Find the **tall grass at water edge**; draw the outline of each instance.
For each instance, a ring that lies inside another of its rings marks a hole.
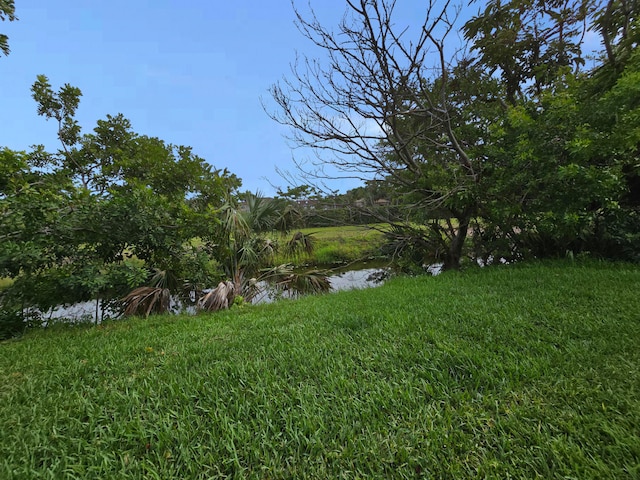
[[[118,478],[544,478],[615,479],[640,478],[640,267],[627,265],[554,263],[491,267],[431,277],[397,278],[380,288],[331,294],[195,317],[156,317],[109,323],[99,327],[64,327],[32,332],[21,339],[0,343],[0,479]]]

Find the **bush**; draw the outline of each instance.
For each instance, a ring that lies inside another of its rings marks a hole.
[[[5,340],[20,334],[23,333],[26,328],[27,324],[25,321],[21,312],[5,308],[0,308],[0,340]]]
[[[608,259],[628,261],[640,263],[640,210],[629,209],[621,210],[603,219],[603,232],[598,236],[597,241],[598,253],[603,257]],[[595,249],[594,245],[591,249]]]

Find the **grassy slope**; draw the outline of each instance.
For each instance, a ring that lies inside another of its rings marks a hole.
[[[347,292],[193,318],[157,318],[109,324],[100,328],[75,328],[33,332],[22,339],[0,345],[0,478],[205,478],[231,476],[261,478],[639,478],[640,470],[640,268],[617,265],[576,266],[555,264],[500,267],[412,279],[397,279],[378,289]]]

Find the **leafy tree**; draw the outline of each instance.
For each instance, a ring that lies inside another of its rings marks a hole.
[[[287,190],[277,189],[277,197],[291,201],[302,205],[311,200],[320,200],[322,197],[322,193],[316,186],[305,184],[301,184],[303,185],[289,186]]]
[[[587,20],[599,6],[599,2],[591,0],[513,0],[509,1],[491,0],[484,5],[484,11],[464,24],[463,31],[466,39],[472,43],[480,65],[492,74],[498,73],[503,81],[505,88],[506,100],[512,105],[516,105],[518,98],[526,91],[540,96],[544,88],[553,84],[560,71],[566,67],[580,67],[585,63],[581,46],[588,25]]]
[[[5,20],[12,21],[18,20],[15,14],[15,4],[14,0],[0,0],[0,20],[5,21]],[[6,56],[10,53],[8,42],[8,37],[4,34],[0,34],[0,52]]]
[[[98,122],[92,133],[83,135],[74,117],[82,92],[67,84],[55,92],[45,76],[39,76],[32,89],[40,114],[56,121],[62,147],[57,153],[48,153],[41,146],[28,154],[4,150],[0,179],[0,208],[4,241],[0,247],[0,273],[14,278],[13,286],[5,293],[4,301],[23,307],[35,306],[44,311],[57,305],[98,298],[111,299],[120,297],[127,291],[155,278],[179,278],[179,283],[171,282],[171,289],[182,290],[184,280],[190,290],[202,288],[213,275],[219,275],[208,251],[217,241],[220,210],[224,202],[240,185],[240,181],[227,171],[215,170],[189,148],[169,145],[156,138],[137,135],[122,115],[110,116]]]
[[[594,23],[596,30],[600,33],[605,51],[607,62],[616,72],[620,72],[638,45],[640,38],[640,26],[638,22],[638,14],[640,7],[638,0],[608,0],[604,2],[598,2],[598,9],[596,10]]]
[[[555,79],[539,94],[520,99],[517,105],[511,107],[505,121],[495,127],[497,131],[492,147],[491,182],[487,191],[487,209],[482,212],[483,226],[474,236],[477,249],[484,252],[482,256],[497,255],[507,257],[529,253],[539,256],[563,254],[568,251],[584,252],[618,258],[637,259],[640,245],[637,223],[638,213],[633,201],[638,169],[637,118],[637,56],[628,51],[629,37],[633,37],[632,28],[627,28],[626,35],[616,34],[620,45],[611,44],[607,49],[621,54],[612,56],[607,52],[593,70],[575,73],[567,67],[558,70]],[[594,12],[595,24],[603,36],[607,35],[599,24],[604,7]],[[630,25],[634,23],[627,13],[606,10],[614,18],[627,18]],[[607,8],[618,8],[612,3]]]
[[[469,224],[476,211],[472,193],[479,178],[473,155],[459,135],[464,134],[457,128],[451,89],[453,74],[446,44],[454,29],[457,13],[430,1],[426,7],[426,17],[413,36],[394,22],[395,1],[347,1],[347,12],[336,33],[321,24],[312,12],[309,20],[296,10],[299,31],[327,55],[327,64],[305,57],[293,66],[293,78],[273,87],[271,92],[280,110],[271,117],[292,128],[292,140],[299,145],[312,147],[328,154],[320,158],[315,176],[323,176],[322,167],[327,164],[346,175],[364,180],[385,179],[407,192],[415,194],[411,209],[436,210],[446,202],[454,220],[443,256],[447,268],[458,268]],[[434,182],[438,171],[451,171],[449,184]]]
[[[637,143],[633,134],[615,144],[606,141],[635,127],[634,72],[630,70],[638,37],[634,1],[536,0],[489,1],[478,15],[459,27],[456,5],[427,3],[426,16],[415,31],[394,24],[394,0],[347,1],[347,12],[336,32],[322,24],[312,12],[307,18],[295,11],[300,32],[326,55],[326,61],[302,57],[292,66],[292,76],[273,87],[271,93],[279,108],[271,117],[292,128],[292,141],[318,151],[317,170],[302,170],[308,177],[327,178],[326,168],[365,180],[383,181],[393,189],[406,209],[403,222],[394,222],[394,251],[415,251],[427,249],[448,268],[459,268],[468,233],[473,229],[477,255],[488,259],[497,255],[512,258],[527,254],[544,255],[601,248],[626,190],[633,191],[637,168]],[[583,38],[589,27],[600,31],[607,50],[605,60],[592,70],[584,71]],[[468,50],[455,51],[449,39],[458,29],[470,43]]]

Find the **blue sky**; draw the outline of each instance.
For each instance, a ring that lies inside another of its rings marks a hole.
[[[85,132],[90,132],[97,121],[109,114],[121,113],[131,120],[135,132],[160,138],[173,144],[191,146],[197,154],[218,168],[227,168],[243,179],[243,189],[273,194],[272,184],[285,187],[287,183],[276,174],[275,169],[294,170],[292,156],[301,159],[311,156],[310,152],[292,151],[284,136],[288,129],[275,123],[263,111],[261,97],[268,103],[270,86],[287,74],[297,52],[308,52],[309,45],[296,29],[290,0],[240,0],[233,2],[194,0],[118,0],[102,1],[80,0],[16,0],[16,11],[19,21],[0,23],[0,30],[9,36],[11,55],[0,58],[0,145],[19,150],[42,143],[51,151],[58,149],[55,124],[37,116],[35,103],[30,97],[30,88],[38,74],[45,74],[56,89],[66,82],[81,88],[83,95],[77,117]],[[313,7],[322,18],[335,24],[343,16],[345,0],[313,0]],[[342,190],[358,185],[352,181],[332,185]],[[422,10],[421,1],[411,2],[413,7]]]
[[[268,118],[261,107],[260,96],[268,97],[268,88],[286,72],[301,38],[294,26],[291,4],[286,0],[272,2],[252,1],[224,2],[212,1],[136,0],[86,1],[16,0],[18,22],[1,22],[0,27],[9,37],[11,55],[0,58],[0,144],[15,149],[26,149],[33,144],[43,143],[49,150],[58,149],[55,124],[38,117],[29,89],[38,74],[46,74],[55,88],[68,82],[84,92],[77,118],[87,133],[97,120],[109,114],[122,113],[131,120],[136,132],[158,137],[172,143],[192,146],[195,152],[218,168],[226,167],[241,177],[246,189],[270,191],[269,184],[262,177],[267,177],[277,184],[283,183],[274,172],[275,165],[286,168],[291,164],[291,151],[282,135],[287,131]]]
[[[11,54],[0,59],[0,145],[19,150],[43,143],[51,151],[58,149],[55,124],[37,116],[35,103],[30,96],[30,88],[38,74],[45,74],[56,89],[66,82],[79,87],[83,95],[77,117],[85,133],[90,132],[97,120],[109,114],[122,113],[131,120],[135,132],[160,138],[174,144],[191,146],[197,154],[218,168],[227,168],[243,179],[243,189],[273,193],[270,183],[281,186],[287,185],[275,172],[276,166],[284,170],[293,170],[292,151],[283,135],[288,131],[268,117],[261,106],[261,97],[269,103],[269,87],[287,73],[297,51],[303,52],[309,47],[293,24],[294,14],[289,0],[241,0],[234,2],[185,0],[112,0],[108,1],[66,0],[58,3],[48,0],[16,0],[16,11],[19,21],[0,23],[0,31],[8,35]],[[337,21],[344,11],[344,0],[321,0],[314,5],[320,14]]]
[[[291,149],[283,135],[288,131],[270,119],[262,109],[261,97],[269,104],[269,87],[287,74],[297,52],[308,53],[310,46],[293,24],[294,14],[289,0],[240,0],[233,2],[194,0],[63,0],[16,0],[17,22],[0,22],[0,31],[9,35],[11,55],[0,58],[0,145],[19,150],[34,144],[44,144],[50,151],[58,148],[55,124],[37,116],[35,103],[30,97],[30,88],[39,73],[48,76],[55,89],[67,82],[80,88],[83,94],[77,117],[85,132],[91,131],[97,121],[109,114],[121,113],[131,120],[135,132],[160,138],[172,144],[192,146],[194,152],[218,168],[227,168],[243,179],[243,189],[273,194],[271,184],[286,186],[274,169],[293,170],[292,156],[302,160],[311,153]],[[323,21],[334,24],[343,16],[345,0],[311,0],[312,5]],[[411,16],[424,12],[424,2],[417,0],[400,0],[407,25]],[[329,186],[343,190],[358,184],[343,182]],[[306,9],[307,0],[296,2]]]

